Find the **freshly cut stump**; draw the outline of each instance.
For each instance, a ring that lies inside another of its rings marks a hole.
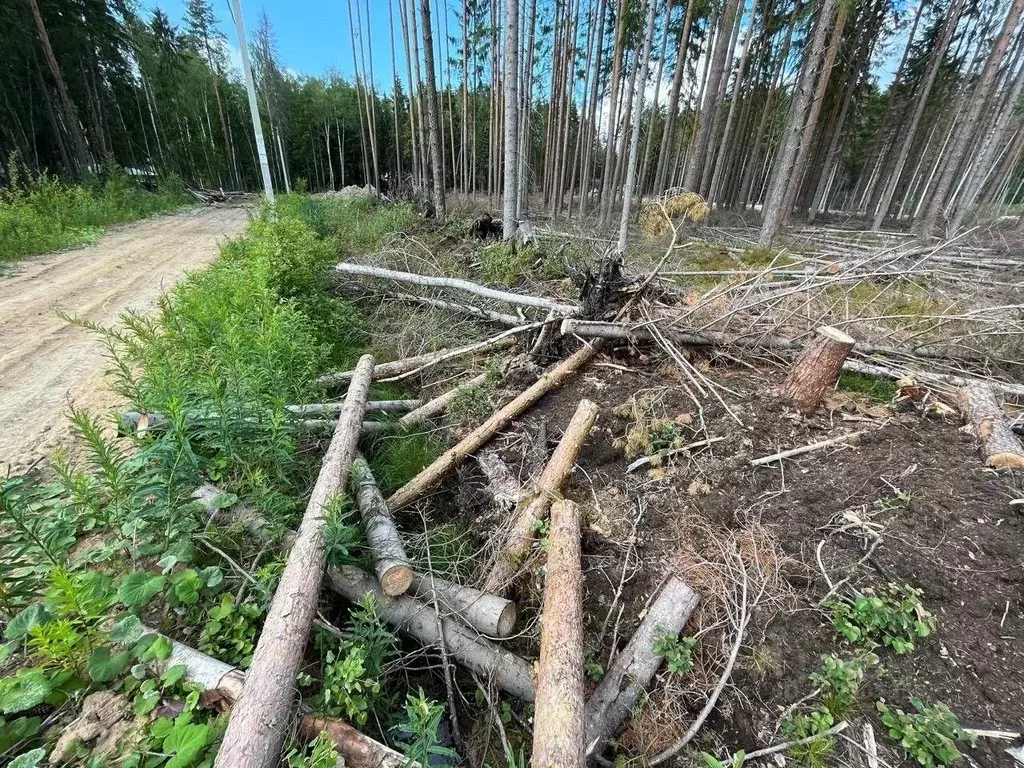
[[[532,764],[538,768],[581,768],[585,765],[583,740],[584,728],[583,630],[580,513],[578,505],[569,500],[561,500],[552,505],[546,580],[541,618],[541,639],[534,721]]]
[[[780,387],[780,395],[805,415],[810,415],[817,409],[826,392],[834,387],[849,353],[855,345],[855,340],[838,329],[828,326],[817,328],[815,337],[792,366],[787,377]]]
[[[992,388],[985,384],[977,383],[961,388],[959,392],[960,406],[964,417],[980,441],[986,466],[1001,469],[1007,468],[1024,469],[1024,448],[1013,432],[999,403],[996,399]]]

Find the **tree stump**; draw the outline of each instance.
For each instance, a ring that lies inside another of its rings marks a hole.
[[[980,382],[961,388],[959,392],[960,406],[964,417],[981,443],[981,450],[985,458],[986,466],[1001,469],[1005,468],[1024,469],[1024,448],[1015,435],[991,387]]]
[[[541,639],[535,707],[532,765],[538,768],[584,768],[584,711],[582,587],[580,525],[581,519],[579,506],[570,500],[561,500],[552,505],[546,580],[541,618]]]
[[[815,337],[792,366],[788,375],[779,390],[780,395],[802,413],[808,415],[812,414],[820,404],[825,392],[835,386],[844,362],[855,344],[855,340],[838,329],[828,326],[817,328]]]

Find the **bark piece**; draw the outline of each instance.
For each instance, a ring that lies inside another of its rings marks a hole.
[[[357,455],[353,466],[352,481],[366,536],[368,546],[374,561],[376,574],[383,593],[391,597],[403,594],[407,591],[413,579],[413,574],[397,528],[393,520],[368,464],[362,455]]]
[[[441,609],[454,615],[487,637],[506,638],[512,633],[517,617],[517,607],[515,603],[502,597],[490,594],[472,587],[460,585],[435,576],[416,574],[412,581],[411,594],[425,602],[436,600]]]
[[[427,286],[459,290],[503,302],[555,311],[557,314],[571,315],[579,312],[579,307],[572,305],[560,304],[549,299],[497,290],[470,281],[457,278],[430,276],[398,271],[377,267],[341,262],[335,268],[338,272],[378,278]]]
[[[599,407],[591,401],[585,399],[580,402],[559,443],[537,481],[535,493],[531,501],[516,516],[511,529],[498,549],[490,566],[484,590],[501,596],[511,583],[523,558],[528,552],[533,540],[536,522],[546,517],[553,501],[559,498],[569,478],[578,453],[596,421]]]
[[[448,655],[466,668],[493,682],[498,688],[525,701],[533,701],[535,694],[532,666],[529,662],[477,636],[475,632],[452,620],[442,617],[441,625]],[[415,638],[425,646],[436,646],[440,639],[437,617],[432,607],[406,595],[388,599],[382,594],[376,580],[358,568],[348,566],[328,570],[328,581],[331,588],[351,602],[359,602],[368,594],[374,594],[379,600],[378,613],[387,623]]]
[[[833,327],[824,326],[817,329],[816,335],[804,352],[795,362],[780,389],[780,394],[805,415],[810,415],[816,410],[826,392],[835,386],[844,363],[855,342],[853,338]]]
[[[678,636],[699,602],[699,595],[682,580],[674,576],[667,581],[630,640],[587,701],[585,712],[585,743],[587,756],[594,754],[607,740],[616,734],[631,714],[664,659],[653,650],[654,641],[661,635]]]
[[[540,377],[540,379],[495,413],[453,447],[440,456],[388,499],[388,505],[392,511],[405,507],[419,498],[436,484],[452,469],[488,442],[497,432],[506,427],[517,417],[539,400],[542,396],[559,386],[570,376],[594,357],[600,347],[599,343],[584,347]]]
[[[325,564],[323,530],[329,506],[337,494],[344,493],[350,468],[355,455],[374,365],[373,356],[363,355],[357,367],[343,409],[265,621],[242,693],[233,709],[215,764],[216,768],[271,768],[276,765],[289,726],[295,683],[314,617]]]
[[[546,578],[541,619],[541,639],[534,721],[532,765],[538,768],[582,768],[584,764],[584,706],[582,581],[580,527],[581,516],[579,506],[570,500],[561,500],[552,505]]]
[[[1001,469],[1007,468],[1024,469],[1024,448],[1015,435],[991,387],[980,383],[960,388],[960,407],[965,419],[981,443],[981,451],[985,458],[986,466]]]

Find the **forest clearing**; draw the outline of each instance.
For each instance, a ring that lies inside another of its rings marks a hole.
[[[363,0],[253,9],[232,0],[223,19],[207,0],[162,7],[97,0],[20,0],[0,10],[0,466],[0,765],[141,768],[582,768],[586,766],[1012,767],[1024,764],[1024,644],[1024,0],[922,2],[807,0]]]

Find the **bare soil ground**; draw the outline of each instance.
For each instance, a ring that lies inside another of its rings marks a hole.
[[[17,472],[63,443],[70,427],[64,413],[69,404],[102,413],[116,403],[116,397],[101,380],[105,364],[103,343],[58,317],[57,311],[100,324],[113,323],[125,310],[150,311],[159,297],[189,270],[203,266],[215,257],[224,238],[238,235],[248,218],[245,209],[237,207],[193,209],[115,228],[92,246],[28,259],[16,266],[12,275],[0,278],[0,469]]]
[[[587,522],[583,542],[588,659],[602,662],[622,649],[669,572],[692,575],[694,558],[715,558],[719,544],[753,525],[780,545],[782,589],[771,604],[760,607],[748,629],[732,681],[711,716],[698,747],[713,752],[759,748],[778,742],[779,715],[814,689],[808,676],[820,666],[822,653],[850,656],[855,651],[838,635],[820,601],[829,591],[826,577],[864,589],[898,582],[923,588],[922,604],[936,616],[937,630],[906,657],[880,648],[881,661],[860,690],[851,736],[859,741],[861,723],[872,722],[887,765],[909,764],[886,736],[873,704],[880,699],[907,709],[910,696],[947,703],[967,727],[1017,730],[1024,719],[1024,616],[1021,606],[1024,577],[1024,508],[1010,502],[1024,496],[1024,477],[985,469],[973,437],[962,432],[957,414],[938,416],[915,403],[881,404],[859,395],[836,393],[815,417],[802,419],[770,394],[782,371],[709,365],[707,358],[693,360],[731,394],[728,402],[743,423],[742,427],[715,404],[704,408],[707,435],[725,440],[661,466],[630,473],[619,441],[631,424],[614,411],[635,397],[657,397],[660,410],[670,417],[694,412],[677,374],[660,355],[621,349],[610,352],[532,409],[493,445],[525,484],[536,475],[582,397],[598,402],[602,413],[579,458],[568,494],[583,506]],[[699,650],[695,671],[683,686],[662,670],[646,706],[621,735],[621,745],[647,756],[669,745],[687,729],[721,670],[721,642],[713,631]],[[487,501],[486,479],[472,463],[430,500],[438,519],[460,519],[484,551],[503,518]],[[747,460],[861,429],[869,432],[855,441],[764,467],[750,467]],[[967,753],[974,766],[1010,766],[1014,762],[1002,750],[1013,742],[984,739]],[[714,590],[695,582],[706,603],[683,634],[694,634],[715,620]],[[518,600],[528,625],[540,605],[540,578],[526,582]],[[835,745],[840,764],[860,764],[859,750],[842,740]],[[881,535],[881,543],[862,562],[871,540],[861,522]],[[529,656],[533,624],[521,652]],[[821,541],[821,566],[815,553]]]

